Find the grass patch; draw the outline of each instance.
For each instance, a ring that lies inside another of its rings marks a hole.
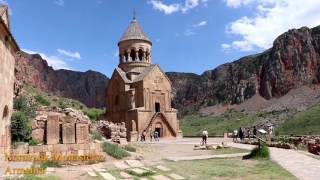
[[[230,110],[218,116],[202,116],[197,114],[195,115],[190,115],[186,116],[180,121],[180,125],[183,132],[185,136],[197,136],[201,135],[202,130],[205,128],[207,129],[210,136],[215,135],[223,135],[224,132],[231,132],[235,129],[239,129],[239,127],[244,127],[252,124],[257,121],[259,117],[259,113],[252,113],[248,114],[233,110]]]
[[[91,120],[95,120],[93,121],[99,120],[100,117],[104,114],[105,114],[105,110],[96,108],[89,108],[85,110],[84,109],[84,114],[88,116]]]
[[[320,106],[315,106],[301,112],[298,112],[290,118],[283,123],[280,127],[276,129],[281,135],[287,135],[291,134],[300,135],[305,135],[320,134]]]
[[[229,148],[223,148],[210,151],[213,152],[211,153],[215,155],[222,154],[228,154],[241,153],[245,153],[249,152],[249,150],[237,148],[231,147],[227,147]]]
[[[50,106],[51,103],[45,98],[41,95],[37,95],[33,98],[35,98],[36,102],[42,105],[46,106]]]
[[[130,156],[130,154],[119,146],[115,144],[111,144],[111,143],[106,142],[102,144],[102,148],[104,152],[105,152],[109,155],[117,159],[122,159],[122,158]]]
[[[126,145],[125,147],[124,145],[124,149],[127,151],[134,152],[136,152],[136,148],[130,145]]]
[[[166,162],[165,166],[169,167],[175,173],[185,177],[187,179],[193,180],[204,179],[247,179],[251,180],[258,179],[278,179],[287,180],[298,179],[284,169],[279,165],[272,161],[259,159],[260,160],[243,160],[240,158],[228,158],[226,159],[216,159],[198,160],[188,161],[170,162],[172,161]]]
[[[51,160],[46,161],[42,162],[40,166],[41,168],[54,167],[61,167],[60,163],[57,161]]]
[[[102,135],[99,131],[95,131],[93,132],[92,133],[92,137],[94,140],[98,140],[101,141],[103,136]]]
[[[28,98],[35,98],[37,104],[39,104],[49,106],[53,106],[62,108],[66,108],[68,107],[79,110],[86,110],[87,108],[84,104],[76,100],[71,99],[67,98],[61,97],[52,93],[47,93],[37,88],[30,86],[25,86],[24,89],[26,90]]]
[[[251,152],[246,158],[259,159],[270,159],[270,154],[268,146],[266,144],[262,144],[259,150],[259,147],[254,148]]]
[[[55,176],[45,176],[29,175],[24,175],[23,177],[7,178],[4,180],[59,180],[61,179]]]
[[[29,145],[34,146],[40,143],[38,141],[34,139],[30,139],[28,143]]]

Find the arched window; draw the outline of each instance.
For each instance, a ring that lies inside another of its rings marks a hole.
[[[150,54],[148,49],[146,52],[146,61],[149,62],[149,56]]]
[[[8,117],[9,111],[7,104],[4,108],[3,113],[2,119],[3,117],[3,119]]]
[[[142,61],[143,61],[143,53],[142,49],[139,49],[138,54],[139,60]]]
[[[132,49],[130,53],[131,60],[134,61],[136,60],[136,53],[134,49]]]
[[[128,60],[128,52],[126,50],[124,54],[125,60],[126,63]]]

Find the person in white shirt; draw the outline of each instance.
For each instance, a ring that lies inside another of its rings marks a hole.
[[[236,129],[233,131],[233,142],[237,142],[238,132]]]
[[[206,127],[202,132],[202,145],[206,144],[205,145],[207,144],[208,132],[206,129]]]

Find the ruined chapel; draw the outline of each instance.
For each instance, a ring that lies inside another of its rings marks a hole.
[[[144,131],[145,131],[147,135],[146,139],[150,138],[150,132],[158,132],[160,137],[173,138],[182,137],[182,133],[179,128],[179,122],[177,118],[177,110],[171,107],[171,92],[172,92],[170,80],[157,64],[152,64],[152,54],[151,52],[152,42],[146,35],[138,23],[134,16],[127,30],[118,42],[119,52],[119,64],[114,71],[110,80],[106,91],[107,109],[107,117],[109,121],[116,123],[125,122],[127,130],[127,139],[130,141],[138,141]]]

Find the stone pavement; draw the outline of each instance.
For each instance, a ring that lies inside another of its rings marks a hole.
[[[305,180],[319,180],[320,178],[320,160],[311,157],[294,150],[289,150],[277,148],[270,148],[271,156],[271,158],[294,175],[300,179]]]
[[[193,156],[177,157],[168,157],[167,160],[177,161],[192,160],[200,160],[204,159],[221,158],[229,158],[238,157],[242,157],[249,154],[250,153],[235,153],[231,154],[227,154],[211,155],[207,155]]]
[[[294,150],[290,150],[272,147],[268,149],[270,149],[271,159],[275,161],[276,162],[295,176],[303,180],[319,180],[320,178],[320,160],[311,157],[298,151]],[[239,148],[248,149],[252,149],[256,146],[243,144],[233,143],[229,143],[230,146]]]
[[[145,166],[141,161],[135,160],[120,160],[112,163],[115,168],[122,171],[118,172],[107,172],[108,167],[107,169],[103,163],[91,165],[87,168],[85,170],[90,177],[96,177],[99,175],[105,180],[114,180],[118,178],[116,177],[120,177],[123,179],[135,179],[144,174],[149,172],[154,173],[153,175],[148,177],[157,180],[182,180],[186,178],[178,174],[175,174],[171,169],[167,167],[162,165],[152,166]],[[132,172],[136,175],[132,175],[131,173]],[[145,179],[143,178],[139,178],[140,180]]]
[[[303,180],[320,180],[320,160],[311,157],[307,155],[294,150],[290,150],[277,148],[270,148],[271,158],[272,159],[295,176]],[[208,138],[208,143],[216,143],[227,142],[228,146],[239,148],[250,150],[256,146],[251,145],[241,144],[232,142],[232,139],[228,138],[229,139],[217,138]],[[144,142],[149,143],[155,144],[153,143],[168,144],[198,144],[200,140],[197,138],[186,138],[179,140],[161,140],[158,142]],[[196,158],[212,158],[210,155],[209,156],[193,157]],[[172,160],[180,160],[177,158],[172,158]],[[186,159],[188,157],[180,157]],[[194,159],[192,157],[190,160]]]

